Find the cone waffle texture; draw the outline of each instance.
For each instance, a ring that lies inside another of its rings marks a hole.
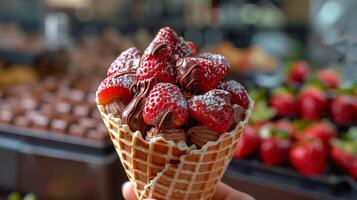
[[[233,155],[241,133],[250,115],[253,104],[251,101],[245,120],[239,123],[233,131],[222,134],[218,140],[213,142],[209,142],[200,149],[196,149],[195,145],[188,146],[183,142],[175,143],[172,141],[167,141],[161,137],[153,138],[149,141],[145,140],[139,131],[132,132],[128,126],[122,123],[120,118],[116,118],[111,114],[106,113],[105,108],[99,104],[98,107],[104,122],[108,129],[112,141],[117,152],[128,177],[134,187],[134,191],[139,199],[151,198],[160,199],[170,199],[187,200],[202,199],[209,200],[213,197],[217,184],[221,179]]]

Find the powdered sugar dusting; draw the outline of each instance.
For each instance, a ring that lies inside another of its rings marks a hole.
[[[110,87],[121,87],[129,89],[135,82],[136,80],[136,78],[132,76],[126,75],[116,77],[114,73],[114,75],[108,77],[102,81],[98,88],[97,93],[97,94],[101,92],[101,91]]]
[[[137,68],[138,64],[138,60],[140,59],[141,55],[140,51],[135,47],[132,47],[122,52],[113,62],[108,69],[107,74],[108,76],[118,71],[123,70],[121,71],[129,70],[130,66],[129,67],[129,62],[133,62],[132,65],[134,68],[135,69]]]
[[[162,98],[169,100],[168,104],[169,103],[174,103],[178,106],[183,107],[181,108],[187,109],[188,107],[187,103],[180,90],[177,86],[170,83],[158,83],[158,84],[154,86],[154,87],[150,93],[149,98],[152,102],[159,102],[159,99],[164,99]]]
[[[224,83],[219,84],[218,88],[224,89],[228,91],[232,92],[238,95],[245,91],[244,87],[241,84],[236,81],[232,80],[231,80],[229,81],[228,81]]]
[[[216,61],[222,63],[229,68],[230,66],[228,61],[223,55],[210,53],[203,53],[198,56],[199,57],[204,58],[212,61]]]
[[[195,109],[198,105],[199,104],[203,103],[208,111],[216,110],[220,110],[224,108],[225,105],[227,105],[227,98],[229,98],[229,92],[224,91],[224,90],[215,89],[208,92],[203,95],[195,96],[190,100],[189,99],[189,104],[192,109]]]

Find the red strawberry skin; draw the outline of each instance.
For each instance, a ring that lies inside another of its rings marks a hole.
[[[225,82],[221,82],[216,88],[224,90],[230,93],[232,98],[231,99],[231,103],[233,104],[237,104],[244,108],[244,109],[248,109],[249,105],[249,99],[248,94],[244,87],[239,83],[237,81],[232,80]]]
[[[109,76],[117,72],[123,72],[121,73],[129,72],[133,71],[135,74],[136,69],[138,66],[138,62],[141,56],[141,54],[139,50],[134,47],[132,47],[122,52],[114,61],[110,66],[107,71],[107,76]]]
[[[235,156],[239,158],[244,158],[249,156],[255,153],[259,148],[260,142],[260,138],[255,128],[254,128],[250,126],[246,126],[243,132],[238,144],[235,152]]]
[[[184,57],[193,56],[194,52],[193,53],[193,48],[195,48],[194,44],[191,42],[186,42],[181,36],[181,38],[177,35],[175,31],[168,27],[163,27],[165,28],[161,28],[153,40],[152,43],[161,43],[161,42],[166,44],[170,53],[169,55],[172,59],[176,60],[178,58]],[[149,51],[148,49],[143,53],[145,54],[149,54],[150,49]]]
[[[290,161],[293,167],[299,172],[304,175],[308,176],[312,176],[321,175],[325,169],[327,157],[326,152],[322,143],[320,140],[308,140],[310,141],[305,141],[297,144],[293,146],[290,152]]]
[[[330,69],[324,69],[326,70],[322,70],[317,73],[317,79],[325,86],[331,89],[335,89],[340,85],[341,79],[340,74],[334,70]]]
[[[229,93],[225,91],[217,89],[214,89],[202,95],[195,96],[188,101],[189,107],[189,112],[190,116],[204,125],[208,128],[220,134],[226,132],[231,126],[234,120],[234,111],[231,105],[230,98],[231,98]]]
[[[331,117],[335,123],[344,126],[350,126],[356,123],[357,121],[357,110],[355,105],[357,105],[357,97],[343,95],[345,96],[340,96],[335,98],[332,102],[331,104],[330,111]]]
[[[341,169],[348,172],[352,164],[352,161],[355,160],[354,156],[350,153],[341,148],[333,146],[330,151],[330,155],[334,164],[338,166]]]
[[[180,59],[176,62],[177,74],[177,79],[181,86],[189,90],[196,92],[204,93],[209,91],[215,88],[228,72],[228,67],[221,62],[213,61],[201,58],[188,57]]]
[[[324,117],[328,108],[328,101],[327,97],[325,93],[319,89],[314,87],[309,87],[302,91],[299,96],[299,106],[301,118],[305,120],[315,120],[320,119]]]
[[[174,52],[179,38],[175,32],[175,31],[168,27],[164,27],[160,29],[155,37],[149,46],[153,43],[165,43],[167,46],[168,50],[170,53],[170,54]],[[144,53],[145,54],[150,54],[149,49],[146,49]]]
[[[135,76],[125,75],[118,75],[116,74],[121,72],[117,72],[110,76],[109,76],[102,81],[99,86],[97,91],[97,95],[98,103],[102,105],[105,105],[109,103],[118,98],[125,99],[123,100],[129,101],[131,100],[133,96],[130,92],[130,88],[136,81],[136,80]]]
[[[158,128],[177,128],[183,125],[187,121],[188,117],[188,108],[187,103],[180,90],[177,86],[170,83],[157,83],[150,92],[148,97],[145,102],[143,113],[144,122],[150,125],[153,125]]]
[[[349,170],[349,174],[355,179],[357,179],[357,159],[353,161]]]
[[[289,157],[289,152],[291,145],[290,141],[286,139],[270,138],[263,140],[260,146],[260,157],[263,162],[267,165],[281,165],[287,162]]]
[[[274,124],[274,126],[275,130],[279,131],[283,131],[287,132],[289,136],[287,137],[291,138],[296,134],[295,131],[296,131],[293,125],[288,121],[283,119],[283,120],[276,121]]]
[[[305,80],[309,73],[310,69],[310,67],[308,63],[304,61],[301,60],[299,61],[294,62],[287,76],[287,82],[291,84],[300,84],[304,83]]]
[[[277,94],[272,97],[269,102],[270,107],[274,108],[276,110],[277,114],[277,116],[284,117],[293,117],[297,116],[298,112],[298,102],[295,97],[291,94],[286,92],[282,92],[282,93]]]
[[[319,122],[313,124],[304,130],[300,138],[300,139],[304,140],[305,139],[320,139],[324,145],[326,147],[325,148],[330,146],[330,140],[337,137],[337,132],[335,128],[332,124],[325,122]]]

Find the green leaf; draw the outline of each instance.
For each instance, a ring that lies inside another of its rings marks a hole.
[[[23,199],[24,200],[37,200],[36,196],[34,194],[30,193],[26,195]]]
[[[276,115],[276,111],[273,109],[268,107],[266,102],[262,101],[259,101],[255,103],[255,105],[251,118],[251,122],[256,123],[254,122],[259,122],[268,120],[272,118]]]
[[[347,138],[348,140],[357,141],[357,127],[351,127],[348,131],[346,137],[347,135]]]
[[[9,195],[7,198],[7,200],[21,200],[22,198],[21,199],[21,194],[18,192],[13,192],[10,194]]]

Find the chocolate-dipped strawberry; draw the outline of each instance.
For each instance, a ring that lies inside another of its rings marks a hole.
[[[151,91],[145,103],[143,114],[144,120],[147,124],[155,126],[158,130],[158,132],[163,129],[176,129],[180,127],[185,124],[188,118],[188,108],[187,103],[180,90],[177,86],[170,83],[157,83]],[[178,132],[180,133],[184,135],[184,132]],[[167,130],[163,133],[168,132]]]
[[[228,72],[228,67],[223,63],[202,58],[187,57],[179,59],[176,63],[177,80],[181,86],[187,89],[197,93],[204,93],[211,90],[215,88]]]
[[[147,99],[146,100],[143,114],[145,122],[158,128],[177,128],[183,125],[187,121],[188,115],[188,108],[187,103],[185,99],[181,93],[179,88],[175,85],[168,83],[157,83],[151,91]]]
[[[156,79],[152,78],[151,79],[145,79],[147,80],[138,81],[132,88],[131,86],[131,90],[135,95],[133,98],[125,108],[122,113],[122,119],[124,123],[129,125],[130,129],[133,131],[139,131],[143,134],[151,127],[145,123],[143,117],[143,112],[146,99],[148,96],[150,92],[157,82]]]
[[[138,80],[144,80],[154,78],[160,82],[171,82],[171,83],[175,82],[175,77],[172,60],[170,59],[171,51],[168,44],[163,42],[152,42],[146,50],[140,61],[139,66],[137,70],[137,74]]]

